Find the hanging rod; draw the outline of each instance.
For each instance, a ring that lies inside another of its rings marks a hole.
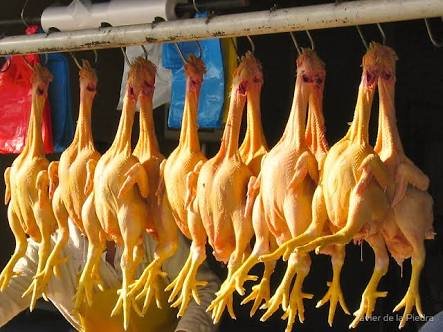
[[[161,22],[154,25],[147,24],[65,32],[55,32],[48,35],[42,34],[6,37],[0,40],[0,55],[55,52],[62,51],[74,51],[121,47],[142,44],[148,42],[172,42],[251,35],[257,35],[302,30],[309,30],[399,21],[443,16],[443,0],[362,0],[345,2],[279,9],[272,11],[261,11],[237,14],[224,15],[213,18],[208,22],[203,18]]]

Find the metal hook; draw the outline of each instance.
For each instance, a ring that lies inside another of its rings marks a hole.
[[[10,67],[11,61],[10,62],[10,57],[6,57],[5,56],[6,60],[1,69],[0,68],[0,73],[3,73],[7,71]]]
[[[232,44],[235,51],[237,62],[241,61],[240,60],[240,58],[237,46],[235,40],[235,38],[233,37],[231,38],[229,38]]]
[[[96,49],[91,50],[93,51],[94,55],[94,64],[97,65],[98,61],[98,53]]]
[[[48,53],[44,53],[45,58],[45,62],[44,60],[43,65],[45,65],[45,67],[48,63],[48,58],[49,60],[48,56]]]
[[[289,32],[292,40],[297,51],[298,55],[300,55],[301,54],[301,50],[295,37],[294,33],[291,31]]]
[[[124,58],[125,61],[128,66],[131,66],[131,64],[127,55],[123,47],[120,47],[121,50],[123,54]]]
[[[199,50],[199,53],[198,58],[201,59],[203,55],[203,51],[200,43],[197,39],[195,42],[196,42]]]
[[[431,42],[434,46],[439,48],[443,46],[443,42],[442,41],[438,42],[433,35],[432,32],[429,22],[430,21],[426,18],[424,19],[427,31],[429,37]]]
[[[186,64],[186,60],[179,46],[178,47],[178,43],[174,43],[174,44],[176,48],[183,63],[184,64]]]
[[[82,69],[82,65],[81,67],[80,63],[77,58],[73,52],[69,52],[69,53],[77,67],[80,71]],[[97,64],[98,62],[98,53],[95,49],[93,50],[92,50],[94,54],[94,64]]]
[[[314,50],[315,50],[315,44],[313,39],[309,30],[307,30],[305,31],[308,36],[311,46],[311,49]]]
[[[377,23],[377,27],[382,37],[382,44],[385,45],[386,43],[386,35],[380,23]]]
[[[253,55],[255,52],[255,45],[252,39],[248,34],[246,37],[248,40],[250,44],[251,48],[251,51]]]
[[[73,54],[75,53],[70,52],[69,53],[73,60],[79,70],[83,69],[82,68],[82,67],[79,62],[75,55]]]
[[[368,44],[359,25],[356,25],[356,28],[363,44],[366,50],[368,50]]]
[[[290,30],[290,35],[296,49],[299,56],[302,52],[302,51],[295,37],[295,34],[291,31]],[[307,30],[305,31],[309,39],[311,45],[311,49],[314,50],[315,48],[315,44],[311,34],[309,30]]]
[[[145,46],[143,45],[144,44],[140,45],[143,50],[145,58],[145,60],[148,60],[148,52]]]
[[[26,0],[21,11],[21,12],[20,16],[23,23],[26,27],[30,27],[29,26],[25,20],[24,17],[24,12],[27,5],[29,1],[30,0]]]
[[[31,69],[32,72],[34,69],[33,65],[26,59],[26,55],[25,55],[23,56],[22,57],[22,58],[27,66]]]

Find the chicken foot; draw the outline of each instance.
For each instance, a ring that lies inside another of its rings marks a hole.
[[[356,328],[359,323],[370,318],[375,308],[376,299],[382,297],[387,297],[387,291],[376,291],[381,278],[387,273],[389,263],[389,259],[383,238],[380,234],[376,234],[369,237],[366,240],[374,251],[375,261],[374,271],[362,295],[361,303],[359,309],[354,314],[355,318],[348,328]]]
[[[93,290],[96,285],[102,290],[102,284],[98,269],[102,252],[105,250],[106,244],[105,235],[101,227],[96,214],[94,204],[94,195],[92,192],[86,200],[82,210],[82,219],[84,223],[85,233],[88,239],[88,248],[86,262],[80,277],[76,293],[74,296],[74,310],[79,311],[84,303],[85,301],[88,306],[92,306]]]
[[[207,281],[198,281],[196,278],[197,271],[201,264],[205,261],[206,257],[205,247],[206,241],[206,233],[199,215],[193,208],[187,210],[189,211],[187,215],[189,228],[192,239],[189,255],[185,264],[176,278],[166,287],[165,291],[172,291],[167,302],[172,303],[171,307],[175,308],[179,307],[179,311],[177,317],[183,316],[190,302],[192,297],[197,304],[201,304],[197,288],[207,286]]]
[[[256,281],[258,277],[246,275],[250,268],[246,270],[240,271],[238,270],[245,264],[247,265],[253,263],[254,258],[248,259],[253,255],[257,257],[259,256],[252,254],[243,262],[243,256],[249,245],[248,239],[251,239],[252,235],[252,231],[251,214],[245,214],[244,211],[237,211],[232,218],[234,226],[235,240],[236,240],[235,249],[230,256],[228,264],[228,276],[221,286],[220,290],[216,293],[217,297],[213,300],[207,310],[208,312],[212,310],[212,317],[215,324],[219,322],[225,308],[227,307],[229,313],[232,319],[236,319],[233,307],[233,293],[236,288],[236,279],[235,275],[241,278],[245,281]],[[255,182],[255,177],[251,176],[249,183]],[[245,277],[241,275],[245,273]]]
[[[36,223],[40,231],[41,241],[39,244],[37,270],[36,275],[38,276],[44,269],[51,251],[51,243],[50,239],[51,235],[51,222],[47,222],[53,218],[49,196],[49,180],[47,170],[39,171],[36,182],[36,187],[38,191],[38,201],[33,210]],[[32,312],[38,299],[41,296],[42,290],[38,277],[34,277],[30,285],[21,296],[24,297],[31,295],[30,310]]]
[[[338,303],[345,313],[349,315],[350,313],[345,301],[341,287],[340,277],[342,268],[344,263],[345,255],[345,247],[342,245],[336,245],[325,248],[321,253],[327,254],[331,256],[331,261],[333,272],[332,281],[327,282],[328,290],[321,300],[318,301],[315,308],[319,308],[329,302],[330,303],[328,315],[328,324],[332,327],[333,322],[337,306]]]
[[[13,270],[15,265],[21,257],[25,255],[27,248],[28,244],[26,234],[21,226],[19,218],[16,213],[14,209],[14,205],[11,203],[9,203],[8,210],[8,217],[9,225],[13,233],[15,240],[16,246],[13,254],[8,262],[2,271],[0,275],[0,291],[4,291],[8,285],[12,277],[16,274]]]
[[[161,302],[161,293],[163,292],[161,279],[165,279],[167,275],[162,269],[163,263],[176,252],[178,240],[176,231],[173,232],[169,231],[171,228],[176,229],[176,227],[166,196],[163,196],[161,208],[161,218],[162,222],[157,222],[155,227],[159,235],[158,238],[157,245],[154,252],[154,259],[143,272],[139,279],[132,285],[129,295],[137,294],[136,299],[138,301],[144,297],[142,313],[145,314],[153,298],[158,308],[162,308],[163,306]]]

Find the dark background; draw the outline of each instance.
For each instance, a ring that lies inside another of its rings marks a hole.
[[[443,309],[443,270],[442,225],[440,221],[443,214],[443,161],[441,149],[443,138],[443,49],[434,48],[428,38],[423,20],[382,24],[387,36],[387,43],[395,49],[398,55],[396,101],[399,130],[407,154],[431,179],[430,191],[434,199],[435,230],[437,234],[435,241],[427,241],[427,261],[421,278],[421,294],[425,314],[432,315]],[[327,72],[324,102],[324,110],[328,139],[331,145],[343,136],[352,118],[361,71],[360,66],[364,48],[354,27],[312,31],[317,51],[326,64]],[[288,116],[294,85],[296,51],[287,33],[253,37],[256,48],[255,56],[262,61],[265,81],[262,96],[262,116],[265,133],[271,148],[281,136]],[[99,81],[93,116],[93,135],[98,148],[103,151],[113,140],[120,112],[115,110],[118,101],[123,65],[120,49],[99,50],[99,60],[96,66]],[[327,326],[327,305],[320,309],[315,309],[315,304],[326,292],[326,282],[332,277],[328,256],[314,256],[311,271],[304,284],[305,292],[316,294],[314,300],[305,301],[306,319],[303,325],[296,323],[294,331],[344,331],[353,319],[337,309],[333,329]],[[348,306],[351,311],[357,310],[360,302],[360,297],[373,269],[373,253],[367,245],[363,244],[363,262],[360,261],[360,247],[349,244],[347,248],[347,256],[342,275],[342,285]],[[383,316],[390,313],[406,291],[410,275],[410,263],[405,261],[402,279],[399,268],[392,259],[389,272],[383,279],[378,289],[389,291],[388,298],[378,300],[375,314]],[[40,309],[38,313],[24,313],[0,331],[69,331],[68,327],[60,316]],[[259,322],[259,315],[249,319],[250,306],[236,307],[237,320],[224,319],[221,326],[221,331],[283,331],[286,324],[280,320],[281,312],[276,314],[266,323]],[[14,247],[13,236],[8,226],[5,206],[0,206],[0,242],[2,246],[0,257],[0,266],[4,266]],[[161,109],[155,112],[157,131],[162,150],[167,155],[176,145],[177,141],[165,139],[164,126],[165,111]],[[2,6],[0,20],[18,18],[24,1],[15,1]],[[399,323],[372,323],[366,322],[359,325],[359,331],[394,331]],[[24,16],[35,16],[54,1],[30,1]],[[71,65],[73,88],[74,110],[78,110],[78,90],[77,69]],[[377,101],[374,102],[370,140],[374,141],[377,128]],[[376,27],[372,25],[363,27],[367,39],[380,40]],[[13,162],[14,156],[1,155],[0,160],[0,173]],[[286,267],[281,263],[273,277],[273,285],[277,287]],[[441,21],[433,20],[434,34],[441,39],[443,30]],[[23,27],[1,29],[7,34],[22,34]],[[212,259],[209,263],[223,277],[225,269]],[[416,331],[421,323],[410,322],[403,331]],[[300,32],[295,35],[301,44],[308,46],[306,35]],[[208,155],[214,154],[218,148],[218,144],[208,142]],[[249,47],[245,38],[239,38],[240,50],[245,50]],[[319,3],[328,1],[297,1],[296,5]],[[138,134],[138,123],[134,123],[134,140]],[[93,58],[88,52],[77,55]],[[4,196],[4,186],[1,185],[0,197]],[[269,5],[269,1],[264,1],[260,6]],[[284,6],[291,1],[281,1]],[[255,272],[261,272],[257,266]]]

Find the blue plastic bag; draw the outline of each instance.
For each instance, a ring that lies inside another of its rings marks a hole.
[[[52,125],[54,152],[62,152],[69,146],[73,138],[74,131],[74,127],[72,115],[72,103],[71,88],[69,70],[69,61],[65,55],[57,53],[48,54],[47,67],[54,77],[49,87],[48,93],[52,111],[51,115],[52,119]],[[42,59],[43,63],[46,59]]]
[[[204,76],[199,99],[198,122],[200,128],[220,128],[223,109],[225,84],[224,79],[224,71],[221,45],[219,39],[208,39],[200,42],[202,53],[202,59],[206,67],[206,72]],[[184,73],[183,62],[174,44],[165,44],[163,47],[163,57],[162,62],[164,67],[172,71],[172,88],[168,122],[168,127],[173,128],[180,128],[181,126],[184,105],[186,80]],[[199,55],[200,51],[197,42],[182,42],[178,44],[183,54],[186,58],[191,54]]]

